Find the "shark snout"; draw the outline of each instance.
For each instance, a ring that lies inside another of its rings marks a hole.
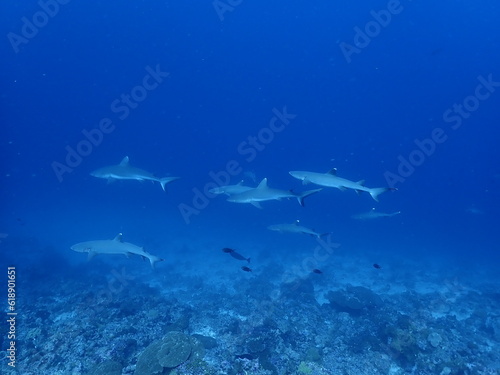
[[[306,177],[304,173],[299,171],[290,171],[289,173],[292,177],[302,180]]]
[[[75,244],[70,247],[70,249],[76,252],[88,252],[90,250],[89,247],[81,244]]]

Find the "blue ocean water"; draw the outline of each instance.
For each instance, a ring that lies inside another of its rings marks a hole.
[[[499,156],[500,51],[499,6],[496,1],[364,1],[351,4],[327,1],[274,3],[241,0],[111,3],[91,4],[66,0],[0,4],[1,52],[2,210],[0,225],[2,267],[17,268],[16,368],[8,358],[2,361],[2,372],[28,374],[147,373],[135,367],[146,347],[172,331],[216,339],[216,348],[205,347],[205,355],[180,363],[176,373],[333,374],[496,374],[500,369],[498,208],[500,179]],[[337,167],[337,176],[369,186],[394,188],[373,200],[368,194],[328,187],[305,199],[304,208],[294,198],[263,202],[261,208],[226,201],[227,196],[208,194],[208,188],[240,182],[255,188],[265,177],[270,187],[298,193],[322,186],[302,183],[288,173],[297,170],[325,173]],[[69,248],[82,241],[113,239],[119,232],[128,241],[163,259],[154,271],[138,257],[99,255],[87,263],[86,256]],[[131,165],[160,177],[177,176],[164,193],[157,181],[108,181],[89,175],[94,169],[117,164],[127,155]],[[268,225],[296,222],[327,235],[319,239],[303,234],[270,232]],[[358,221],[351,216],[372,211],[401,214]],[[409,317],[396,333],[380,327],[401,316]],[[220,251],[227,246],[252,259],[249,265]],[[359,306],[340,305],[334,293],[361,301]],[[9,354],[8,324],[3,326],[1,350]],[[92,368],[111,361],[121,364],[115,372]],[[67,332],[96,332],[80,342]],[[365,335],[374,338],[370,348],[357,342],[367,342]],[[382,302],[372,307],[373,292]],[[432,344],[435,333],[444,344]],[[107,290],[106,299],[95,297]],[[177,323],[188,315],[188,324]],[[118,280],[119,288],[109,289]]]

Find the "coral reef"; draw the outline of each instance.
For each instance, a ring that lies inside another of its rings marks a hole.
[[[337,291],[330,291],[326,296],[332,306],[338,310],[348,312],[352,314],[359,314],[379,307],[383,305],[382,299],[375,293],[366,287],[358,286],[346,285],[345,289]]]
[[[138,358],[135,375],[151,375],[164,373],[164,369],[172,369],[178,367],[189,359],[198,361],[202,359],[204,354],[203,346],[194,338],[181,332],[175,332],[173,331],[168,333],[160,340],[155,341],[148,346],[146,348]]]
[[[496,286],[481,285],[466,288],[454,282],[444,283],[438,278],[431,283],[428,276],[426,289],[392,290],[393,278],[357,281],[329,279],[322,276],[282,279],[280,273],[274,277],[271,271],[280,270],[279,266],[269,267],[266,274],[255,272],[227,282],[220,282],[230,278],[223,272],[205,280],[173,270],[161,276],[144,272],[128,275],[126,270],[111,272],[103,264],[86,271],[74,270],[74,276],[53,274],[46,277],[43,284],[32,282],[23,295],[24,309],[19,321],[19,346],[24,350],[17,366],[22,374],[79,375],[223,375],[303,375],[374,375],[399,374],[486,375],[497,374],[500,367],[498,308],[500,303]],[[111,292],[108,288],[110,280],[119,274],[124,286]]]

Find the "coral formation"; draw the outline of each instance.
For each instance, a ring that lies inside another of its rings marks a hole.
[[[332,306],[338,310],[347,312],[353,314],[358,314],[381,306],[383,303],[382,299],[375,293],[366,287],[347,285],[344,290],[332,291],[328,292],[326,296]]]
[[[490,375],[499,369],[499,326],[497,317],[500,301],[495,287],[481,284],[465,289],[453,283],[443,284],[439,278],[426,277],[427,289],[390,290],[396,283],[391,278],[359,281],[329,279],[317,276],[283,280],[280,273],[274,277],[271,271],[283,269],[278,265],[268,268],[268,274],[243,275],[229,282],[222,282],[216,275],[212,281],[173,271],[159,278],[157,274],[136,274],[133,281],[126,272],[120,272],[120,277],[128,282],[119,292],[108,294],[105,266],[64,276],[65,283],[60,283],[60,275],[49,275],[43,284],[32,283],[23,296],[26,302],[20,321],[19,342],[23,349],[23,356],[19,358],[18,369],[24,375],[50,374],[55,375],[202,375],[271,375],[294,374],[328,375],[337,374],[376,375],[396,374],[443,375]]]
[[[200,359],[203,354],[201,345],[193,338],[181,332],[175,332],[173,331],[168,333],[160,340],[155,341],[146,348],[139,357],[136,368],[135,375],[148,375],[161,374],[166,369],[171,369],[177,367],[185,362],[192,356],[194,347],[196,347],[195,355],[196,359]]]

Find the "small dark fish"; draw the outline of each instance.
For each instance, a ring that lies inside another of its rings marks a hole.
[[[242,266],[241,269],[246,272],[252,272],[252,268],[251,270],[250,268],[246,266]]]
[[[321,270],[317,269],[313,269],[312,272],[318,274],[322,274],[323,272]]]
[[[246,260],[249,264],[251,260],[251,258],[247,258],[237,252],[236,251],[236,250],[229,248],[223,248],[222,251],[229,254],[234,258],[240,260]]]
[[[377,269],[381,269],[382,267],[378,264],[374,263],[376,264],[373,264],[373,267]]]
[[[251,258],[247,258],[240,254],[235,251],[233,251],[229,253],[233,258],[240,260],[246,260],[249,264],[251,260]]]

